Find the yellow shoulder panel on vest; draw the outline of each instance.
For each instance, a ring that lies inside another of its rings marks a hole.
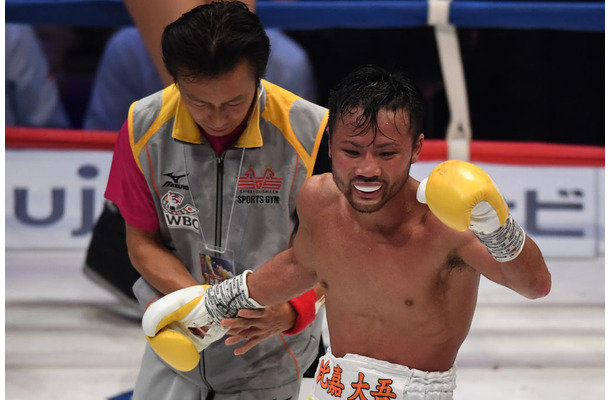
[[[308,177],[312,174],[317,154],[328,116],[327,112],[319,128],[312,153],[313,154],[309,154],[297,137],[292,128],[289,117],[290,110],[294,102],[300,98],[292,93],[283,89],[272,83],[263,80],[267,94],[267,99],[265,108],[262,115],[281,131],[286,139],[293,147],[297,152],[307,168],[308,173]]]
[[[135,144],[135,140],[133,136],[133,111],[136,103],[133,103],[130,108],[128,116],[128,120],[130,136],[130,143],[134,156],[139,168],[142,169],[139,160],[139,155],[142,150],[148,141],[160,128],[165,123],[174,116],[176,109],[176,104],[180,97],[179,92],[176,86],[173,84],[163,89],[162,103],[158,115],[143,136]]]

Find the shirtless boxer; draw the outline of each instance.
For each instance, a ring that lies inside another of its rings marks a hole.
[[[469,163],[452,161],[439,165],[422,184],[409,176],[410,165],[418,160],[424,141],[421,130],[424,111],[421,98],[406,76],[366,65],[349,74],[331,95],[329,125],[332,174],[310,177],[300,190],[297,205],[301,223],[292,248],[281,253],[252,273],[247,273],[208,289],[198,286],[196,295],[177,294],[192,303],[175,312],[185,324],[207,324],[247,312],[238,308],[253,308],[285,301],[320,283],[325,291],[330,344],[329,352],[320,359],[313,399],[451,399],[455,384],[455,361],[460,347],[468,333],[476,305],[480,274],[531,299],[548,295],[551,284],[550,274],[537,246],[511,217],[501,194],[493,182],[482,170]],[[222,320],[221,325],[235,335],[224,342],[233,344],[247,337],[238,317]],[[155,310],[145,320],[145,331],[152,337],[160,322]]]

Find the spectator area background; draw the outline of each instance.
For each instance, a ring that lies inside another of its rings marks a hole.
[[[473,140],[543,141],[547,142],[604,145],[605,56],[604,33],[594,23],[578,22],[565,11],[565,28],[549,29],[457,27],[469,100]],[[424,93],[428,107],[424,134],[429,138],[441,138],[445,136],[448,118],[448,110],[433,29],[427,26],[410,26],[402,28],[344,28],[286,29],[287,33],[308,51],[317,77],[321,104],[325,105],[328,91],[346,73],[361,63],[374,63],[388,67],[394,66],[409,70]],[[91,23],[74,18],[74,25],[44,23],[44,7],[63,3],[59,1],[42,2],[36,15],[25,17],[13,11],[15,5],[29,2],[9,1],[7,5],[7,20],[28,18],[34,21],[58,80],[63,100],[75,128],[80,128],[88,100],[95,71],[106,41],[118,27],[114,26],[86,26]],[[271,1],[260,1],[259,13],[264,21],[273,21],[274,14],[265,14],[266,7]],[[309,15],[304,15],[301,27],[314,23]],[[337,26],[352,25],[337,19]],[[298,3],[307,5],[307,0],[282,4]],[[412,18],[418,18],[417,8]],[[311,1],[311,5],[325,2]],[[513,2],[517,10],[520,2]],[[579,3],[584,5],[604,3]]]

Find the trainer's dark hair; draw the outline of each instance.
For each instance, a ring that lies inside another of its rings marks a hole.
[[[344,120],[347,116],[357,112],[357,108],[362,108],[362,114],[358,116],[355,122],[355,127],[362,130],[362,134],[369,129],[373,129],[375,136],[378,132],[377,117],[379,111],[383,109],[395,112],[401,110],[407,111],[414,143],[422,131],[425,111],[425,105],[420,92],[405,72],[391,72],[381,67],[374,65],[362,65],[343,78],[337,86],[330,92],[329,105],[329,118],[328,127],[331,138],[338,119]]]
[[[245,4],[239,1],[228,1],[226,2],[215,2],[197,7],[186,13],[165,28],[162,38],[162,51],[165,67],[176,83],[179,77],[214,77],[230,71],[243,59],[247,60],[257,81],[264,75],[268,62],[270,50],[269,39],[259,18],[247,8]]]

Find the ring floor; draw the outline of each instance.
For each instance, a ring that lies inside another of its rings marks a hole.
[[[112,398],[133,389],[144,345],[138,315],[126,308],[111,295],[88,280],[81,271],[85,251],[51,251],[5,250],[5,397],[10,400],[102,400]],[[604,258],[586,260],[546,260],[553,275],[553,290],[548,297],[534,301],[526,300],[509,290],[482,279],[478,306],[470,333],[459,354],[455,400],[599,400],[604,399],[605,371],[605,331]],[[303,383],[300,399],[305,399],[314,381],[307,378]]]

